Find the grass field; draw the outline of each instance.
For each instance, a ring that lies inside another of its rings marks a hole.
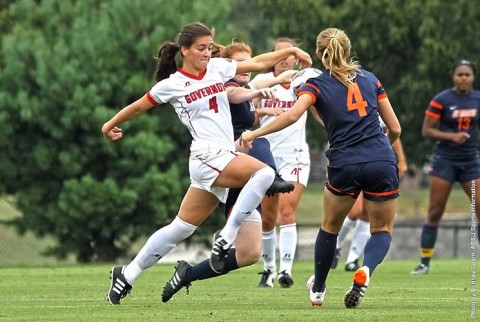
[[[470,260],[434,260],[429,276],[411,276],[409,273],[417,261],[397,260],[387,261],[379,266],[373,276],[364,300],[356,310],[344,309],[343,296],[350,284],[352,274],[339,270],[332,270],[327,281],[326,300],[323,307],[311,307],[304,284],[313,271],[312,262],[296,262],[294,266],[295,285],[289,289],[282,289],[277,286],[272,289],[260,289],[256,286],[259,279],[257,273],[263,269],[259,264],[233,272],[226,276],[192,283],[189,296],[183,289],[165,305],[160,299],[162,288],[173,272],[173,265],[156,265],[138,279],[132,293],[124,299],[121,305],[110,306],[104,297],[109,285],[109,266],[86,266],[39,268],[0,268],[0,278],[3,290],[0,294],[0,321],[280,321],[470,321],[472,311],[478,320],[480,314],[472,310],[471,275]]]

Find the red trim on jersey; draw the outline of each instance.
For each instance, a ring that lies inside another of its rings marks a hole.
[[[377,100],[380,100],[388,97],[386,93],[382,93],[384,94],[381,94],[377,96]]]
[[[393,195],[398,193],[398,189],[396,189],[391,191],[385,192],[370,192],[363,190],[363,193],[372,196],[388,196]]]
[[[180,68],[177,71],[184,75],[184,76],[197,80],[202,80],[206,73],[206,69],[199,75],[197,76],[190,74],[186,72]]]
[[[159,103],[155,101],[153,97],[151,95],[149,91],[148,93],[147,91],[146,96],[150,103],[152,103],[154,105],[159,105]]]
[[[305,84],[304,85],[304,86],[312,88],[317,94],[320,94],[320,90],[315,86],[311,84],[307,83]]]
[[[298,92],[298,96],[303,95],[301,94],[306,94],[310,96],[313,102],[312,105],[315,104],[316,100],[316,96],[312,93],[308,91],[303,91],[299,93]]]
[[[443,109],[443,105],[442,105],[438,103],[433,100],[431,100],[429,104],[429,105],[433,107],[441,110]]]
[[[229,81],[225,83],[225,87],[241,87],[237,82],[233,81]]]
[[[428,110],[426,110],[425,113],[425,115],[436,119],[440,119],[441,117],[440,115]]]

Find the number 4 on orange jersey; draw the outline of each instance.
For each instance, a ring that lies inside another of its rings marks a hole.
[[[348,86],[347,101],[347,107],[348,111],[357,110],[358,110],[359,116],[363,117],[367,115],[366,109],[365,109],[368,105],[366,101],[363,98],[357,83],[353,83]]]

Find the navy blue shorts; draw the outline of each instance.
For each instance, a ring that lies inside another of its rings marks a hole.
[[[328,190],[334,194],[340,196],[349,195],[356,199],[362,190],[365,198],[372,201],[383,201],[398,198],[399,194],[399,187],[398,168],[396,163],[388,161],[375,161],[338,167],[329,165],[327,168],[328,180],[325,185]]]
[[[454,162],[436,157],[434,157],[432,161],[431,165],[429,169],[429,175],[439,177],[447,180],[451,182],[457,181],[461,183],[468,182],[480,178],[480,163],[478,159],[476,160],[464,162]]]

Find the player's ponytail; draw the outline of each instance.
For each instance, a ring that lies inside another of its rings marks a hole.
[[[170,74],[177,72],[177,65],[175,59],[175,57],[181,47],[175,42],[166,41],[162,45],[159,50],[157,57],[157,65],[156,69],[155,76],[157,82],[162,80],[168,78]]]
[[[352,59],[349,61],[346,60],[349,58],[351,46],[350,41],[344,31],[336,28],[328,28],[318,34],[316,44],[317,55],[322,62],[325,68],[336,78],[343,84],[348,87],[348,86],[353,80],[352,74],[356,73],[359,68],[361,67],[360,64]]]

